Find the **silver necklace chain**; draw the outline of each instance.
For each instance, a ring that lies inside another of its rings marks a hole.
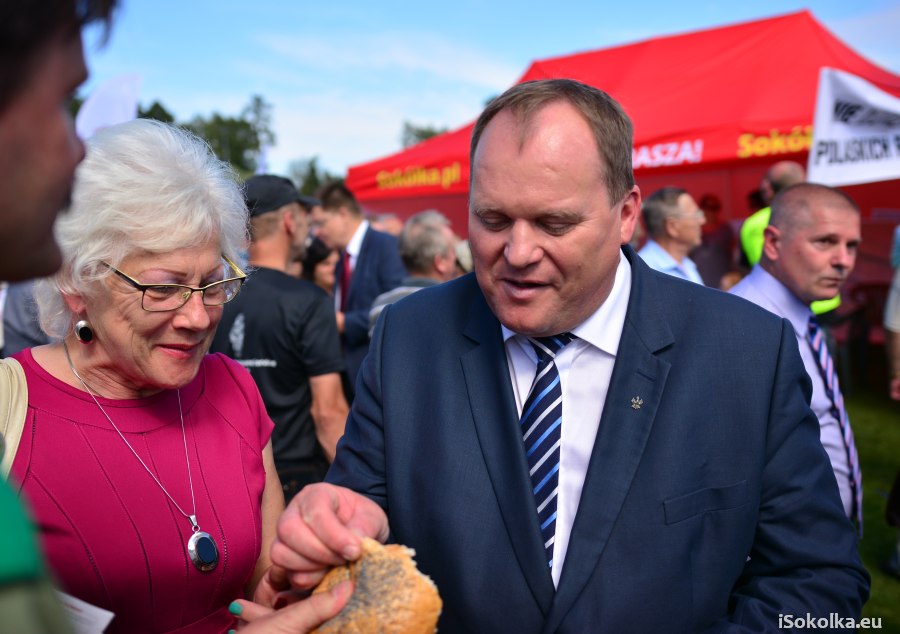
[[[100,404],[94,392],[76,370],[69,353],[65,340],[62,341],[67,361],[71,370],[90,396],[116,432],[147,472],[177,509],[181,513],[190,520],[193,526],[192,530],[196,532],[200,530],[196,518],[196,507],[190,465],[186,443],[186,439],[180,395],[180,391],[176,389],[184,448],[190,487],[192,504],[192,514],[186,513],[175,500],[138,454],[119,429],[108,414]]]

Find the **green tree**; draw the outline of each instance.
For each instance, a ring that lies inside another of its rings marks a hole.
[[[275,136],[271,129],[271,107],[262,97],[254,96],[238,117],[226,116],[215,112],[207,118],[198,115],[184,126],[208,142],[213,150],[219,158],[232,164],[243,179],[251,176],[257,168],[260,152],[263,146],[274,144]]]
[[[416,125],[408,121],[404,121],[401,136],[401,143],[403,148],[409,147],[427,139],[443,133],[447,131],[447,127],[440,128],[426,125],[422,126]]]
[[[138,108],[138,117],[143,118],[152,119],[168,123],[173,123],[175,119],[174,115],[158,101],[155,99],[149,107],[145,108],[139,105]]]
[[[231,163],[243,178],[253,173],[256,167],[255,158],[259,149],[258,137],[249,122],[239,118],[226,116],[215,112],[207,118],[198,115],[184,126],[207,141],[214,152],[221,160]]]
[[[173,123],[175,119],[174,115],[164,106],[158,100],[154,100],[150,106],[146,108],[138,104],[138,118],[146,118],[153,119],[169,123]],[[87,98],[76,94],[71,97],[69,104],[69,110],[72,117],[76,117],[78,112]]]
[[[319,157],[315,156],[311,158],[295,160],[289,165],[288,172],[288,176],[297,186],[299,191],[304,194],[314,196],[320,188],[326,184],[334,182],[343,182],[343,178],[333,175],[319,167],[318,163]]]
[[[243,179],[251,176],[256,170],[262,148],[274,145],[276,138],[272,128],[272,106],[260,95],[253,95],[247,105],[243,108],[238,116],[229,116],[214,112],[208,116],[197,115],[188,122],[177,121],[174,115],[159,101],[155,100],[146,108],[138,106],[138,117],[153,119],[182,126],[207,141],[215,153],[220,159],[230,163]],[[69,102],[69,110],[74,118],[86,99],[76,94]]]
[[[73,94],[68,103],[69,112],[73,119],[77,116],[77,114],[84,102],[85,98],[77,94]]]
[[[259,95],[253,95],[250,102],[244,109],[241,114],[241,118],[249,122],[252,128],[256,133],[260,148],[274,145],[276,141],[275,135],[271,128],[272,113],[273,107],[268,103]]]

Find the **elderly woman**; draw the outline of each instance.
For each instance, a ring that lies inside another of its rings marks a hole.
[[[17,354],[28,381],[27,421],[12,468],[12,477],[31,504],[50,566],[63,590],[115,614],[107,633],[168,632],[225,632],[235,624],[228,605],[239,596],[271,599],[269,548],[283,501],[269,439],[273,427],[250,375],[226,356],[206,354],[225,304],[238,294],[246,276],[235,263],[246,238],[246,207],[232,171],[213,156],[206,145],[173,126],[142,119],[105,129],[93,138],[78,173],[71,210],[61,217],[56,230],[65,258],[59,275],[40,283],[36,293],[43,328],[56,342]]]

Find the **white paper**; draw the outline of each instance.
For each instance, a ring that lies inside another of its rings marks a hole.
[[[75,121],[77,134],[83,139],[88,139],[96,132],[102,128],[132,120],[137,117],[139,96],[142,79],[140,75],[124,75],[111,78],[96,88],[87,98],[78,111]]]
[[[821,68],[819,80],[812,145],[809,152],[808,181],[834,186],[859,184],[900,178],[900,99],[882,90],[860,77],[830,68]]]
[[[67,614],[76,634],[102,634],[108,626],[115,615],[111,612],[93,605],[63,592],[57,591],[60,600]]]

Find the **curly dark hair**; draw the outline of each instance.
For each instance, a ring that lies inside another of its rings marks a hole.
[[[314,238],[307,248],[303,262],[302,277],[310,281],[314,281],[315,267],[329,256],[333,250],[326,245],[318,238]]]

